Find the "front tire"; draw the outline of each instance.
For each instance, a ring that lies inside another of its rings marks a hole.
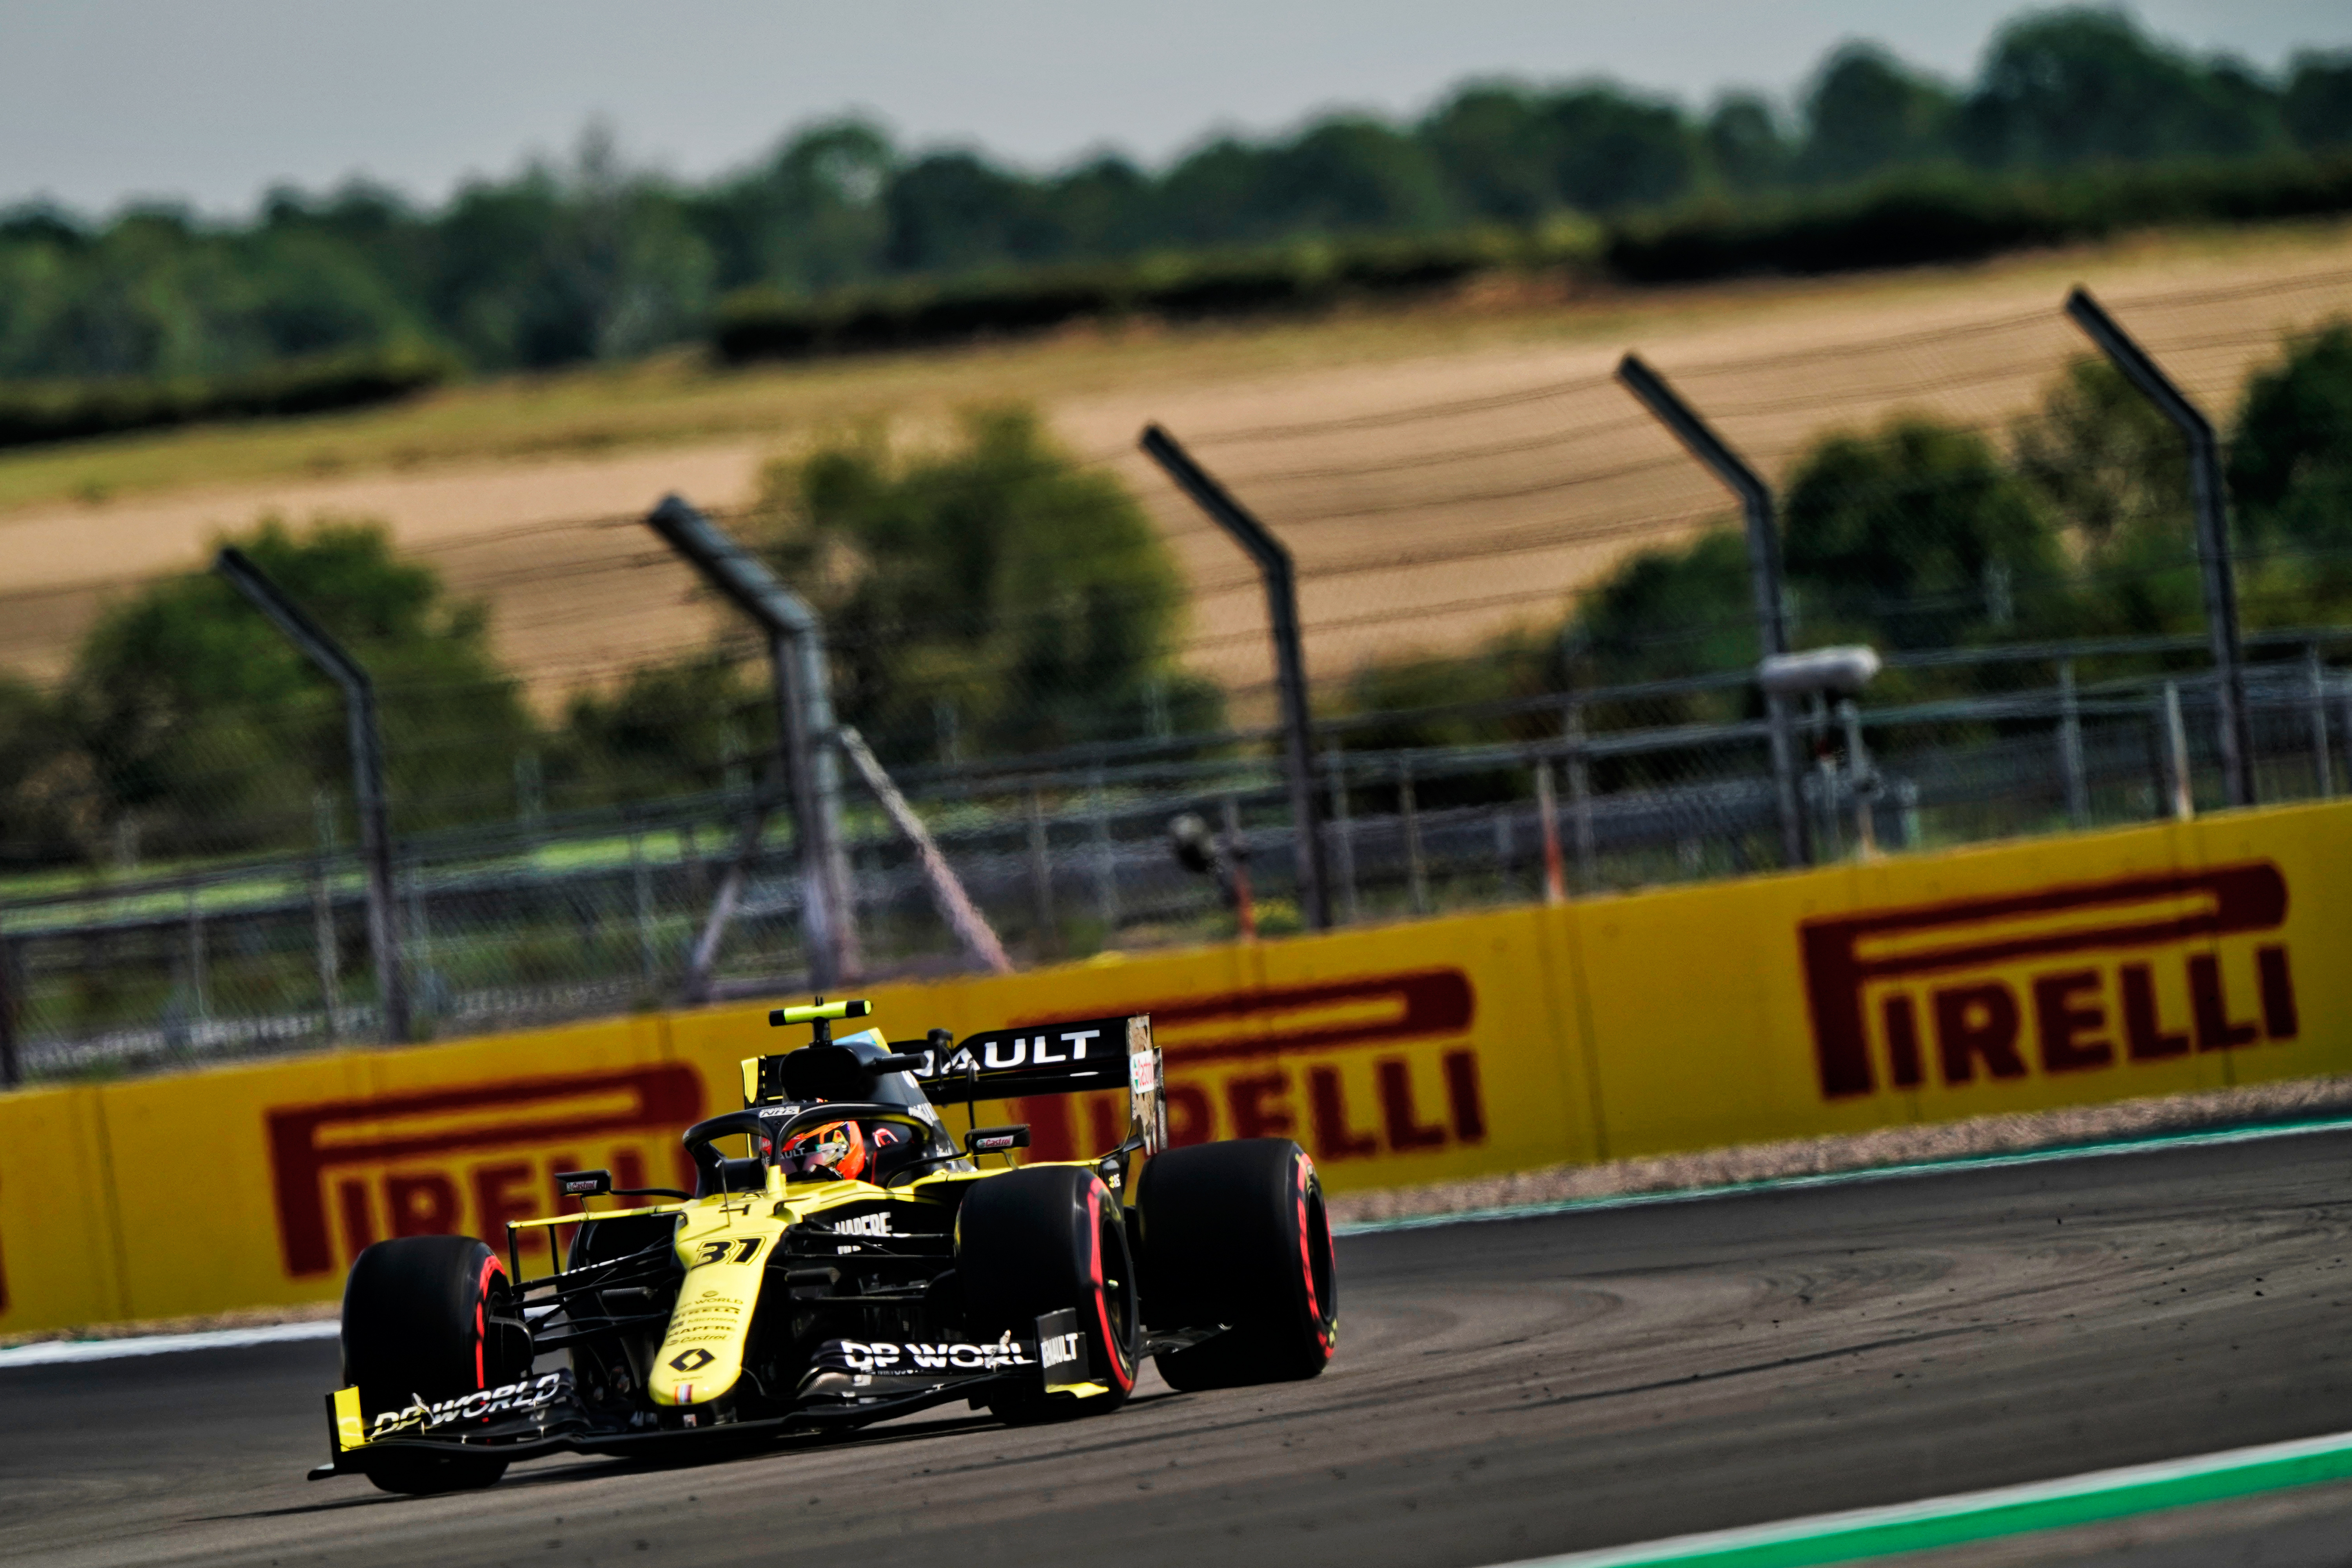
[[[1332,1242],[1321,1189],[1311,1159],[1290,1140],[1255,1139],[1200,1144],[1165,1151],[1148,1161],[1137,1186],[1144,1265],[1144,1313],[1152,1327],[1168,1330],[1226,1327],[1203,1343],[1153,1358],[1162,1378],[1179,1391],[1193,1391],[1311,1378],[1320,1373],[1337,1345],[1337,1308]]]
[[[992,1394],[986,1402],[998,1417],[1018,1423],[1105,1413],[1122,1405],[1132,1392],[1136,1373],[1136,1275],[1127,1245],[1124,1215],[1118,1200],[1092,1172],[1076,1166],[1055,1165],[1022,1169],[977,1183],[963,1200],[957,1224],[957,1265],[969,1327],[982,1341],[1010,1331],[1018,1340],[1034,1336],[1038,1316],[1075,1308],[1093,1378],[1106,1391],[1080,1398],[1026,1390]]]
[[[512,1382],[530,1371],[529,1339],[513,1326],[512,1292],[503,1264],[487,1245],[471,1237],[439,1236],[399,1238],[373,1245],[361,1253],[347,1279],[341,1319],[344,1384],[357,1386],[365,1415],[403,1409],[415,1397],[432,1403]],[[507,1461],[483,1456],[392,1451],[368,1457],[362,1451],[367,1475],[381,1490],[402,1493],[430,1493],[488,1487],[503,1476]]]

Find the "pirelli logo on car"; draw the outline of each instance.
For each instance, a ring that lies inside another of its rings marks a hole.
[[[701,1118],[704,1100],[700,1080],[688,1065],[669,1063],[616,1071],[487,1081],[445,1089],[270,1108],[265,1112],[276,1213],[285,1270],[294,1278],[330,1273],[369,1243],[391,1237],[435,1234],[496,1236],[506,1222],[578,1205],[560,1190],[557,1174],[577,1170],[590,1154],[614,1170],[620,1187],[646,1186],[651,1159],[668,1160],[677,1131]]]
[[[2147,874],[2003,895],[1915,905],[1802,922],[1799,934],[1821,1091],[1829,1100],[1900,1089],[2122,1069],[2133,1065],[2294,1041],[2302,1030],[2291,953],[2282,931],[2290,904],[2287,880],[2277,865],[2263,860],[2186,872]]]

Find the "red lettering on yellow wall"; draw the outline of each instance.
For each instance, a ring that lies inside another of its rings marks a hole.
[[[1933,1005],[1940,1059],[1947,1084],[1972,1081],[1979,1059],[1993,1078],[2023,1078],[2028,1070],[2016,1047],[2020,1016],[2015,999],[2005,984],[1992,982],[1979,984],[1940,988],[1933,994]]]
[[[1889,1047],[1893,1080],[1898,1088],[1916,1088],[1924,1081],[1924,1070],[1914,1000],[1908,994],[1897,993],[1885,997],[1881,1013]]]
[[[1486,1138],[1486,1123],[1475,1051],[1465,1049],[1447,1052],[1443,1059],[1455,1139],[1465,1144],[1482,1143]]]
[[[1225,1086],[1227,1105],[1236,1138],[1286,1137],[1293,1132],[1294,1122],[1286,1103],[1289,1085],[1288,1075],[1280,1071],[1245,1074],[1228,1079]]]
[[[349,1255],[378,1237],[430,1234],[464,1228],[466,1196],[475,1199],[475,1233],[495,1236],[504,1218],[529,1205],[522,1194],[541,1179],[533,1173],[563,1168],[535,1151],[559,1154],[594,1136],[667,1142],[702,1114],[703,1090],[691,1068],[672,1063],[617,1071],[485,1083],[457,1089],[270,1109],[266,1115],[282,1257],[289,1276],[330,1273],[337,1264],[328,1217],[328,1189],[331,1180]],[[617,1184],[645,1185],[641,1165]]]
[[[385,1182],[385,1195],[391,1216],[391,1233],[395,1237],[452,1234],[457,1230],[460,1215],[457,1188],[447,1176],[437,1172],[390,1175]]]
[[[2129,1057],[2135,1061],[2158,1060],[2188,1053],[2191,1045],[2185,1031],[2167,1031],[2163,1026],[2150,965],[2143,963],[2121,965],[2118,971]]]
[[[472,1173],[472,1188],[475,1199],[475,1212],[483,1226],[482,1234],[495,1236],[510,1221],[530,1218],[540,1212],[538,1200],[531,1192],[533,1167],[522,1162],[477,1167]]]
[[[1916,1088],[1926,1079],[1921,1013],[1933,1025],[1935,1062],[1947,1086],[2029,1077],[2021,1038],[2029,1015],[2042,1071],[2074,1073],[2294,1038],[2299,1023],[2285,945],[2269,942],[2252,952],[2218,945],[2220,939],[2276,930],[2285,921],[2289,890],[2277,865],[2259,861],[2192,872],[2146,875],[1801,921],[1798,931],[1821,1088],[1826,1099],[1873,1092],[1879,1083],[1864,994],[1874,992],[1888,1079],[1896,1089]],[[2074,962],[2019,976],[2021,963],[2063,956]],[[2168,975],[2183,988],[2167,993]]]
[[[1321,1163],[1337,1163],[1397,1154],[1423,1154],[1483,1143],[1488,1134],[1476,1050],[1462,1040],[1475,1014],[1475,992],[1462,970],[1435,969],[1126,1005],[1150,1016],[1168,1069],[1163,1093],[1171,1148],[1223,1138],[1295,1137]],[[1034,1097],[1018,1101],[1013,1114],[1032,1123],[1032,1160],[1074,1159],[1112,1147],[1126,1132],[1124,1096],[1087,1095],[1083,1110],[1072,1110],[1069,1097]],[[1054,1017],[1024,1017],[1014,1026],[1052,1024]],[[1089,1148],[1080,1149],[1076,1121],[1086,1121]],[[1435,1059],[1399,1049],[1439,1047]]]
[[[2262,1000],[2264,1032],[2270,1040],[2281,1042],[2294,1039],[2299,1032],[2298,1014],[2285,947],[2278,945],[2266,945],[2256,949],[2258,984]]]
[[[2032,991],[2042,1066],[2046,1071],[2057,1073],[2106,1066],[2115,1058],[2113,1046],[2102,1034],[2105,1025],[2105,1010],[2083,1000],[2087,993],[2095,996],[2099,987],[2099,973],[2092,969],[2036,977]]]
[[[2260,1035],[2254,1023],[2231,1021],[2217,958],[2210,952],[2191,955],[2188,961],[2188,972],[2198,1049],[2203,1051],[2231,1049],[2254,1043]]]
[[[1410,1065],[1401,1058],[1381,1059],[1376,1067],[1385,1130],[1391,1147],[1400,1152],[1442,1146],[1447,1139],[1444,1126],[1420,1123],[1414,1102]]]
[[[1328,1163],[1375,1155],[1379,1148],[1377,1137],[1370,1130],[1358,1133],[1351,1125],[1341,1075],[1334,1066],[1317,1066],[1309,1069],[1309,1098],[1315,1158]]]

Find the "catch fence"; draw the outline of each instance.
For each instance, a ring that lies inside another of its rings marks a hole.
[[[1545,898],[1549,870],[1538,771],[1551,771],[1552,839],[1568,896],[1768,870],[1781,864],[1764,722],[1751,715],[1689,722],[1693,707],[1752,700],[1752,684],[1728,675],[1335,720],[1318,725],[1326,852],[1338,921],[1347,925]],[[362,870],[349,845],[323,838],[312,850],[14,894],[2,904],[27,1078],[70,1078],[372,1042],[380,1026],[367,954]],[[2000,692],[1862,706],[1858,755],[1835,712],[1806,713],[1804,799],[1819,858],[1858,854],[1864,823],[1880,853],[2150,820],[2179,810],[2181,753],[2191,810],[2222,801],[2210,671],[2163,669],[2196,653],[2193,639],[2135,639],[1924,657],[1896,669],[2032,670],[2041,680]],[[1169,825],[1187,812],[1237,833],[1260,933],[1297,931],[1295,834],[1274,735],[1234,731],[965,766],[904,770],[900,783],[968,890],[1018,959],[1033,963],[1233,936],[1239,914],[1220,881],[1179,863]],[[749,784],[623,813],[582,813],[408,837],[400,846],[398,881],[417,1029],[446,1037],[665,1005],[759,800]],[[2262,799],[2324,798],[2352,788],[2352,632],[2319,630],[2252,638],[2250,693]],[[869,802],[849,812],[845,844],[859,947],[866,974],[949,973],[965,966],[911,850]],[[717,970],[722,994],[787,992],[803,974],[799,864],[789,818],[756,838]],[[1370,745],[1382,730],[1439,721],[1471,737],[1447,745]]]
[[[1341,924],[1538,899],[1565,896],[1770,870],[1786,863],[1744,552],[1724,494],[1601,367],[1433,400],[1397,399],[1369,376],[1314,416],[1177,433],[1294,551],[1316,716],[1311,733],[1331,908]],[[1797,705],[1798,798],[1816,860],[2137,822],[2227,804],[2186,465],[2170,429],[2103,378],[2053,300],[2047,308],[1713,361],[1659,354],[1660,368],[1776,489],[1793,646],[1870,642],[1885,668],[1856,699]],[[425,553],[464,593],[546,590],[518,614],[519,647],[562,649],[521,673],[542,689],[655,669],[648,702],[698,715],[691,732],[593,767],[564,751],[498,682],[416,676],[383,691],[412,1006],[420,1036],[513,1027],[671,1003],[730,866],[741,881],[714,971],[720,992],[788,992],[804,978],[799,850],[772,767],[776,708],[744,629],[675,613],[692,579],[631,518],[541,522]],[[47,842],[0,884],[0,974],[24,1076],[67,1079],[378,1040],[382,1029],[347,795],[255,760],[335,752],[342,721],[331,700],[306,696],[188,725],[150,752],[64,757],[10,797],[55,811]],[[1024,963],[1232,936],[1244,917],[1224,881],[1179,862],[1171,821],[1195,816],[1238,853],[1261,935],[1298,929],[1297,839],[1255,573],[1136,454],[1084,455],[1157,506],[1194,613],[1165,670],[1099,701],[1020,664],[912,672],[876,746],[982,911]],[[2236,549],[2255,800],[2322,798],[2352,787],[2352,492],[2262,501],[2249,468]],[[2284,433],[2352,474],[2352,432],[2323,409],[2255,420],[2256,381],[2296,333],[2352,308],[2352,278],[2340,269],[2109,301],[2246,451],[2249,432]],[[863,974],[948,973],[967,964],[910,847],[852,784],[842,838]],[[1055,744],[983,743],[961,703],[985,687],[1011,714]],[[170,780],[144,799],[108,803],[99,779]],[[830,634],[883,643],[921,628],[863,624]],[[724,521],[751,533],[776,521],[752,508]]]

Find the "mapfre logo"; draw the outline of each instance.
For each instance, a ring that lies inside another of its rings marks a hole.
[[[646,1186],[647,1158],[702,1115],[703,1089],[692,1069],[679,1063],[622,1071],[479,1083],[457,1089],[271,1109],[266,1113],[282,1252],[288,1273],[297,1277],[331,1272],[338,1265],[330,1197],[348,1257],[383,1236],[467,1233],[495,1238],[506,1221],[554,1211],[562,1201],[553,1178],[593,1154],[614,1170],[619,1187]]]
[[[2076,1072],[2294,1039],[2300,1027],[2289,952],[2284,940],[2261,940],[2285,922],[2288,884],[2274,863],[2259,861],[2193,872],[2154,874],[1802,922],[1800,939],[1822,1093],[1832,1099],[1939,1081],[1944,1084]]]

